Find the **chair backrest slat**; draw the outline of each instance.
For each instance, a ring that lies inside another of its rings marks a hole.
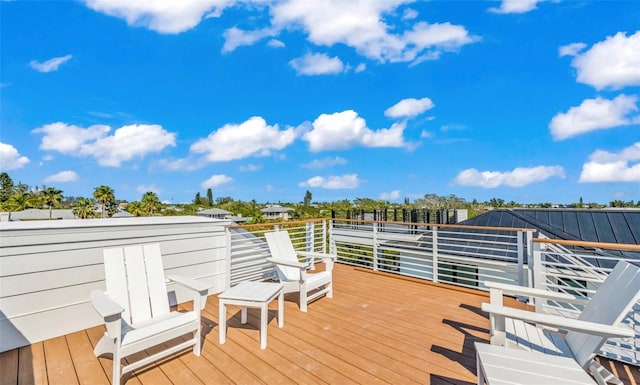
[[[288,232],[284,230],[279,230],[281,231],[267,232],[265,235],[271,254],[273,258],[285,260],[287,261],[298,262],[297,254],[290,239]],[[281,280],[296,281],[300,279],[300,270],[296,268],[283,266],[280,265],[275,267]]]
[[[594,294],[578,319],[608,325],[616,325],[620,323],[630,310],[633,305],[640,299],[640,267],[624,261],[619,261]],[[606,338],[578,332],[569,332],[565,338],[574,355],[575,360],[586,369],[595,355],[606,342]]]
[[[124,311],[122,317],[130,323],[130,308],[128,290],[127,286],[126,271],[123,248],[112,248],[103,250],[104,262],[105,270],[106,290],[108,296],[123,307]]]
[[[151,312],[153,317],[169,313],[169,307],[165,277],[163,266],[162,257],[159,244],[148,244],[143,246],[147,276],[149,295],[151,308]]]
[[[129,298],[131,309],[131,322],[134,323],[151,319],[151,310],[149,300],[149,295],[147,283],[147,278],[142,245],[125,246],[125,260],[127,272],[127,282],[129,293]]]

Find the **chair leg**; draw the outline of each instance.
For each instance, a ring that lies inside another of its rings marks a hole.
[[[301,288],[299,298],[300,304],[300,310],[303,312],[307,312],[307,293],[306,288]]]
[[[194,334],[193,339],[194,337],[195,343],[193,348],[193,352],[196,356],[200,356],[201,350],[201,326],[199,326],[197,330],[192,334]]]
[[[114,348],[113,357],[113,364],[112,381],[112,385],[120,385],[121,377],[121,363],[120,350],[117,346],[115,350]]]
[[[327,290],[326,297],[329,298],[333,298],[333,285],[331,280],[327,285],[328,292]]]

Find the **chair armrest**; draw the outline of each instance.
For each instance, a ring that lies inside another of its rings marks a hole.
[[[116,316],[119,318],[124,309],[123,307],[108,297],[104,291],[98,290],[93,290],[90,296],[92,304],[101,317],[107,319]]]
[[[489,281],[484,281],[484,285],[492,291],[495,290],[499,290],[505,293],[516,295],[538,298],[551,300],[555,300],[585,305],[590,301],[587,297],[572,295],[567,293],[555,292],[515,285],[501,283]]]
[[[201,295],[203,292],[207,292],[214,286],[210,284],[201,280],[194,279],[189,277],[178,275],[169,275],[167,278],[172,281],[194,291],[198,291]]]
[[[629,337],[634,337],[635,333],[633,329],[602,324],[540,313],[483,303],[482,310],[491,314],[507,318],[522,320],[526,322],[544,325],[561,329],[568,330],[610,338]]]
[[[280,259],[272,258],[266,258],[266,261],[277,265],[281,265],[296,268],[298,268],[302,270],[306,270],[308,268],[309,264],[300,262],[288,261]]]

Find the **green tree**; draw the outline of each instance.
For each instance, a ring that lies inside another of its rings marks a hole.
[[[207,191],[207,202],[209,207],[212,207],[214,202],[213,197],[212,189],[210,188],[208,188]]]
[[[306,190],[305,195],[303,200],[303,204],[306,206],[310,205],[312,200],[312,194],[310,191]]]
[[[127,204],[126,211],[136,217],[142,216],[146,213],[144,208],[140,201],[134,201]]]
[[[107,205],[114,204],[115,202],[114,190],[109,187],[105,185],[100,186],[95,188],[93,194],[94,198],[101,204],[102,211],[101,215],[103,219],[107,214]]]
[[[49,209],[49,220],[53,219],[52,218],[52,211],[53,207],[57,206],[63,198],[62,191],[52,187],[47,187],[41,190],[40,194],[43,198],[44,201],[47,205]]]
[[[83,219],[92,218],[96,217],[95,204],[95,200],[88,198],[80,198],[74,202],[72,210],[73,214],[77,217]]]
[[[14,183],[10,176],[6,172],[2,172],[0,175],[0,204],[8,201],[14,193]]]
[[[147,214],[147,215],[151,216],[160,209],[161,203],[156,193],[149,191],[144,194],[141,200],[142,207],[143,207]]]

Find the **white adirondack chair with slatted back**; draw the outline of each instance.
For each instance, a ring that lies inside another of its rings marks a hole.
[[[568,302],[577,301],[584,298],[567,294],[490,282],[485,283],[490,289],[490,304],[484,303],[481,308],[490,314],[491,322],[491,344],[538,351],[550,354],[566,356],[574,358],[582,368],[589,371],[600,385],[608,383],[621,384],[620,380],[596,362],[594,358],[608,338],[634,337],[636,332],[630,327],[619,326],[621,322],[640,297],[640,267],[620,260],[588,302],[577,319],[566,318],[559,316],[516,309],[503,306],[503,294],[521,295],[530,297]],[[559,334],[556,330],[567,331]]]
[[[333,298],[333,291],[332,272],[335,255],[325,253],[301,251],[295,250],[287,231],[281,230],[264,233],[272,256],[266,260],[274,264],[277,277],[281,283],[284,283],[284,293],[299,292],[299,306],[301,311],[306,312],[309,303],[323,295],[329,298]],[[314,264],[317,259],[325,263],[325,270],[313,273],[307,272]],[[299,257],[305,261],[300,263]]]
[[[169,280],[192,290],[194,294],[192,311],[184,312],[170,311],[167,289],[160,248],[159,244],[147,244],[103,249],[105,270],[106,291],[95,290],[91,294],[91,300],[96,310],[104,319],[107,331],[94,348],[96,357],[109,353],[113,355],[113,372],[112,381],[114,385],[120,384],[122,375],[169,355],[193,346],[193,353],[199,356],[201,347],[200,313],[206,302],[206,297],[212,285],[201,281],[175,275],[169,276]],[[121,369],[121,360],[133,354],[187,334],[191,335],[188,340],[172,345],[164,350],[124,366]]]

